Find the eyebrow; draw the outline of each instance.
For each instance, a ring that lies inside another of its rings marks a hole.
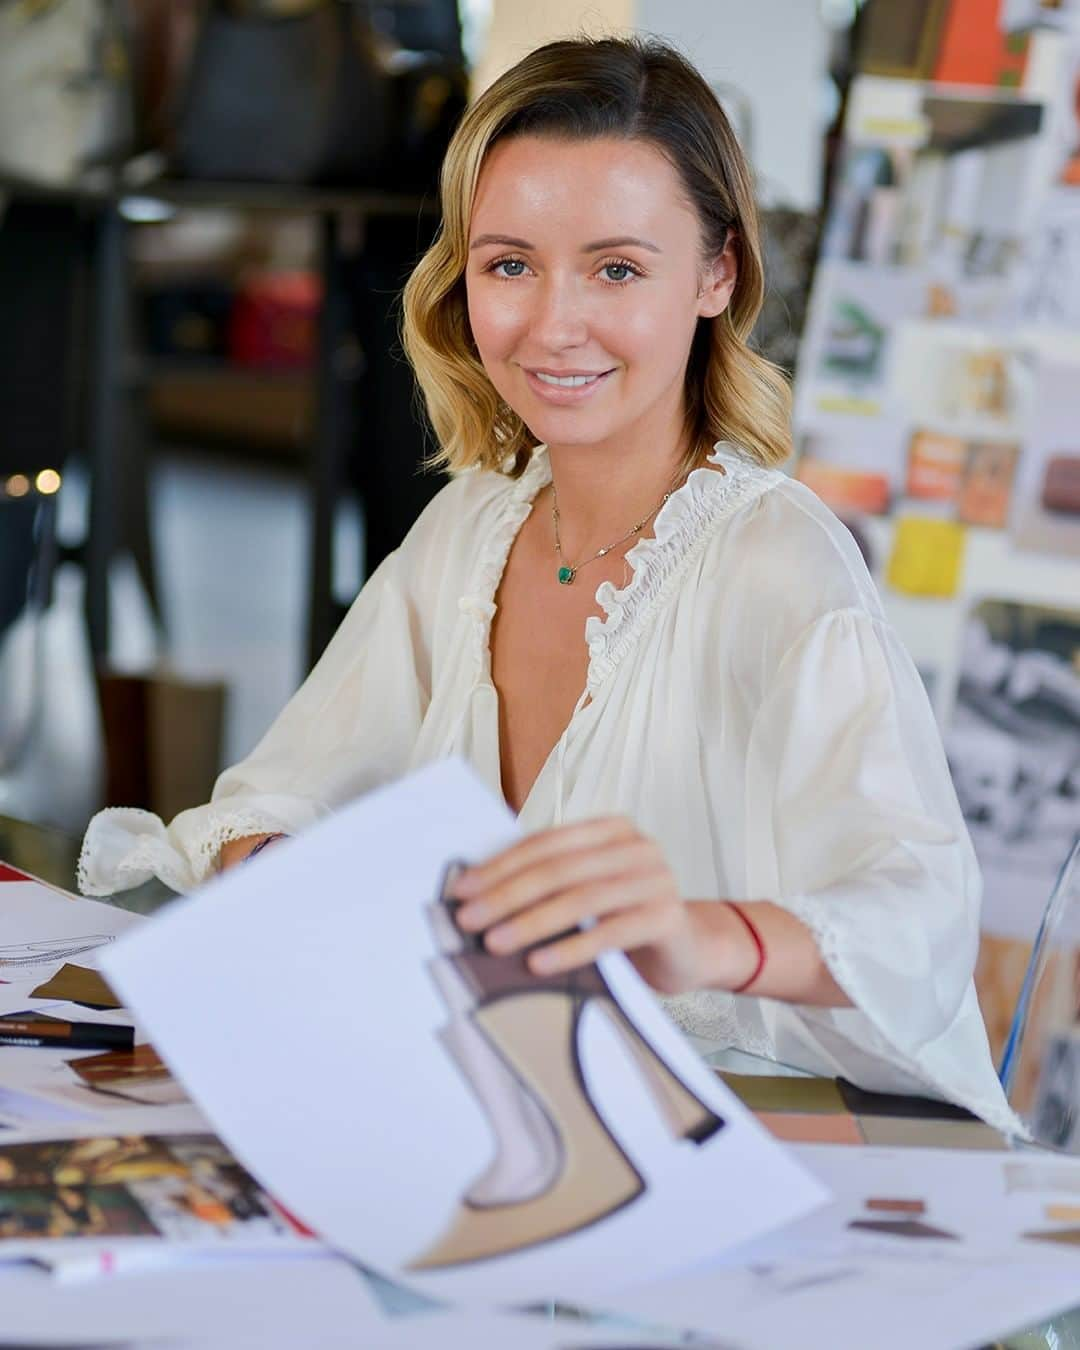
[[[639,247],[659,255],[662,251],[657,245],[646,239],[634,236],[617,236],[590,242],[581,249],[581,253],[592,253],[620,247]],[[477,237],[470,245],[470,250],[492,245],[515,247],[525,250],[533,250],[536,246],[521,238],[495,234],[484,234]]]

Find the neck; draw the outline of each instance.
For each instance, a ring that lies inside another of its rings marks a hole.
[[[564,547],[579,554],[591,546],[603,547],[659,506],[664,494],[674,487],[685,455],[685,440],[680,436],[673,436],[665,453],[658,453],[656,444],[635,446],[624,443],[617,446],[547,446],[562,524]]]

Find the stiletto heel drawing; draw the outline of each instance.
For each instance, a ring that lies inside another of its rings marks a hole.
[[[453,903],[442,900],[431,910],[432,929],[445,954],[431,962],[433,976],[452,1016],[440,1038],[468,1082],[491,1127],[496,1146],[492,1163],[469,1188],[442,1237],[412,1262],[412,1269],[433,1269],[508,1253],[580,1230],[638,1199],[647,1184],[609,1129],[595,1105],[581,1063],[581,1020],[586,1007],[596,1006],[618,1032],[666,1124],[674,1136],[699,1144],[714,1136],[724,1122],[677,1077],[619,1006],[597,965],[551,978],[536,977],[527,970],[523,954],[500,958],[485,951],[479,939],[462,934],[452,921]]]

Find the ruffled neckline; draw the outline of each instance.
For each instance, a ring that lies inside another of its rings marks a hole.
[[[631,576],[621,589],[609,581],[601,582],[594,597],[604,615],[587,618],[584,634],[590,656],[585,689],[592,696],[633,646],[658,604],[710,536],[716,523],[760,495],[784,475],[755,464],[729,443],[718,442],[706,461],[711,467],[694,468],[655,516],[652,536],[642,538],[625,554]],[[514,539],[531,510],[536,496],[552,479],[546,446],[538,446],[523,474],[503,493],[498,521],[487,536],[469,591],[459,602],[461,610],[473,620],[473,647],[479,675],[489,677],[491,624],[497,607],[494,600]]]

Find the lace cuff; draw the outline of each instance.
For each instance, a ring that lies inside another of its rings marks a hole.
[[[858,945],[837,916],[837,905],[830,897],[804,895],[777,899],[776,903],[798,918],[811,932],[827,970],[852,1001],[851,1009],[792,1008],[807,1029],[819,1040],[844,1041],[862,1056],[880,1059],[946,1101],[957,1102],[1003,1133],[1028,1138],[1029,1130],[1009,1106],[1003,1091],[987,1092],[987,1083],[996,1083],[977,1000],[971,983],[951,1024],[937,1037],[917,1047],[901,1044],[902,1009],[885,1007],[867,975],[866,963],[852,947]],[[957,1063],[956,1038],[967,1039],[968,1054],[964,1063]]]
[[[279,811],[255,805],[231,804],[226,800],[182,813],[168,829],[159,817],[147,811],[131,808],[109,808],[95,815],[87,828],[78,865],[77,882],[81,894],[101,896],[138,886],[155,877],[177,892],[191,891],[211,874],[222,846],[231,840],[257,834],[294,833],[316,819],[316,809],[288,811],[289,821]]]

